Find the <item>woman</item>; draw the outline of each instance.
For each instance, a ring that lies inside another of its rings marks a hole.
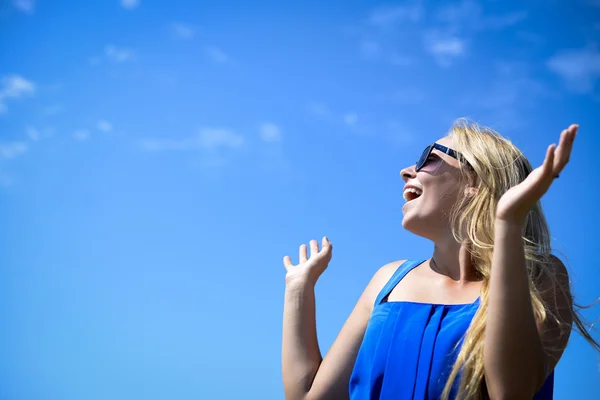
[[[305,245],[300,246],[298,265],[292,265],[289,255],[283,258],[287,270],[283,328],[282,369],[286,399],[431,399],[448,398],[471,399],[552,399],[553,371],[567,344],[573,322],[596,349],[600,347],[585,330],[572,302],[567,271],[561,261],[551,254],[549,233],[539,201],[568,162],[578,126],[572,125],[561,133],[559,144],[548,147],[543,165],[533,171],[525,156],[510,142],[492,130],[460,120],[452,128],[449,134],[426,148],[416,164],[400,171],[405,184],[402,226],[407,230],[434,242],[433,256],[425,261],[396,261],[379,268],[369,283],[325,358],[321,357],[316,333],[314,285],[332,258],[332,244],[324,237],[321,250],[316,240],[310,242],[310,258]]]

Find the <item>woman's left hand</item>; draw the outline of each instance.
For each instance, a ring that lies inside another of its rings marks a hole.
[[[554,180],[562,171],[568,162],[570,157],[574,140],[579,126],[574,124],[561,132],[558,148],[553,144],[548,147],[545,159],[542,165],[532,171],[524,181],[508,190],[500,199],[497,207],[496,216],[496,220],[500,220],[504,222],[523,224],[529,212],[548,190]]]

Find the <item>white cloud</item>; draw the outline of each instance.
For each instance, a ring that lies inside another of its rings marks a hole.
[[[461,0],[463,1],[449,3],[437,9],[435,15],[435,19],[439,22],[447,25],[447,28],[452,32],[468,30],[501,30],[515,25],[527,18],[528,13],[524,11],[515,11],[504,14],[485,15],[482,5],[478,2],[474,0]]]
[[[105,120],[99,120],[96,126],[99,131],[107,133],[107,132],[111,132],[113,128],[113,126],[109,121]]]
[[[576,92],[583,93],[588,93],[593,92],[596,83],[600,77],[600,52],[594,49],[574,49],[570,50],[565,50],[558,53],[551,57],[547,64],[550,69],[562,77],[570,89]]]
[[[343,120],[346,125],[352,127],[356,125],[358,121],[358,115],[355,113],[347,113],[343,116]]]
[[[483,30],[488,29],[495,29],[499,30],[513,26],[524,20],[528,17],[528,13],[524,11],[517,11],[508,14],[495,16],[490,16],[483,18],[480,22],[476,27]]]
[[[368,19],[368,23],[379,27],[386,28],[399,23],[408,22],[417,23],[423,18],[423,8],[421,2],[417,0],[415,1],[411,1],[404,5],[384,7],[378,8],[371,13]]]
[[[435,13],[435,19],[440,22],[454,24],[470,23],[471,19],[481,17],[483,12],[482,7],[477,1],[471,0],[464,0],[457,2],[452,2],[444,5],[438,8]]]
[[[195,35],[196,31],[194,27],[183,23],[176,22],[171,25],[171,29],[173,34],[175,38],[183,40],[187,40],[192,39]]]
[[[244,138],[230,130],[215,128],[204,128],[199,133],[198,137],[201,147],[210,151],[214,151],[220,148],[240,148],[244,143]]]
[[[138,7],[140,3],[139,0],[121,0],[121,6],[126,9],[130,9],[128,10],[134,9]]]
[[[11,159],[23,154],[28,150],[28,145],[24,142],[13,142],[9,143],[0,143],[0,159]]]
[[[30,125],[25,126],[25,133],[28,138],[33,141],[37,141],[51,136],[55,134],[55,129],[51,127],[46,127],[42,129],[38,129],[37,127]]]
[[[231,60],[229,56],[224,52],[218,48],[214,47],[207,47],[206,49],[207,53],[212,60],[217,63],[222,64],[228,63]]]
[[[458,38],[455,37],[451,38],[446,38],[429,41],[428,50],[429,52],[435,55],[446,56],[453,56],[453,57],[462,55],[465,51],[465,42]]]
[[[34,141],[38,141],[39,140],[41,135],[38,129],[32,126],[27,126],[25,129],[27,135],[30,139]]]
[[[429,37],[426,41],[426,50],[433,55],[437,63],[441,66],[446,67],[450,65],[455,58],[463,55],[466,51],[466,43],[464,40],[457,37],[443,37],[440,36],[436,37]]]
[[[281,130],[279,126],[273,123],[263,123],[259,129],[260,136],[263,141],[268,142],[278,142],[282,140]]]
[[[9,75],[2,78],[2,86],[0,89],[0,113],[6,112],[7,109],[5,104],[5,99],[12,98],[19,98],[34,94],[37,86],[32,82],[19,75]]]
[[[120,63],[124,62],[133,61],[136,59],[136,54],[132,50],[124,48],[120,48],[116,46],[112,45],[106,45],[105,48],[105,55],[110,59],[115,62]]]
[[[73,138],[78,141],[85,141],[89,139],[90,135],[90,134],[89,130],[85,129],[79,129],[73,133]]]
[[[202,150],[210,152],[215,152],[221,150],[236,149],[242,147],[245,141],[242,136],[228,129],[214,128],[203,128],[195,135],[191,137],[180,139],[158,139],[148,138],[140,141],[140,145],[143,150],[156,152],[167,151],[179,151]]]
[[[18,9],[28,14],[32,14],[35,10],[35,4],[34,0],[13,0],[13,5]]]

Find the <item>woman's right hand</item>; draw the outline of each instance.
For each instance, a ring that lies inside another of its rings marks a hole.
[[[310,258],[307,254],[307,246],[303,243],[299,249],[299,265],[293,265],[289,256],[286,255],[283,259],[284,266],[287,270],[286,277],[286,284],[294,283],[315,285],[318,279],[328,266],[332,256],[332,245],[325,236],[322,240],[322,249],[319,251],[319,243],[315,240],[309,241],[310,249]]]

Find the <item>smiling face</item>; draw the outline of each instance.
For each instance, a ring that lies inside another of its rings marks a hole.
[[[415,172],[415,165],[403,169],[400,174],[405,183],[404,192],[404,198],[406,202],[402,209],[404,215],[402,226],[409,231],[426,238],[436,241],[443,235],[450,233],[450,227],[449,216],[453,207],[459,198],[464,195],[464,184],[461,183],[459,165],[458,160],[434,148],[425,164],[419,172]],[[435,142],[454,149],[454,139],[450,135]]]

